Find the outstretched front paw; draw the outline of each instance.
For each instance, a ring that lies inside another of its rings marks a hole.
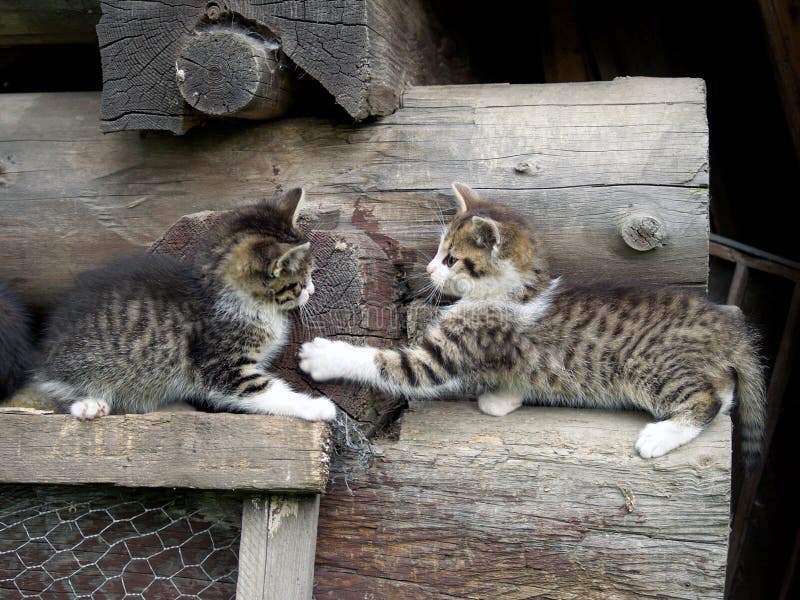
[[[306,420],[315,421],[331,421],[335,420],[337,411],[336,406],[332,401],[325,397],[316,397],[308,400],[305,404],[301,417]]]
[[[304,343],[298,353],[300,369],[309,374],[315,381],[324,381],[344,377],[348,374],[348,363],[350,356],[356,348],[346,342],[334,341],[323,338],[316,338],[312,341]]]

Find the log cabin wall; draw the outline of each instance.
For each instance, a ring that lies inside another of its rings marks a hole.
[[[450,82],[500,82],[533,83],[556,80],[605,79],[620,75],[701,76],[708,82],[709,98],[712,229],[772,252],[798,260],[793,224],[797,221],[797,204],[788,200],[798,195],[798,171],[770,64],[770,37],[762,31],[763,6],[787,10],[786,3],[745,2],[725,7],[724,11],[690,2],[674,2],[656,7],[626,1],[611,7],[581,2],[541,2],[515,8],[511,19],[506,11],[478,15],[463,6],[454,12],[446,2],[430,1],[429,8],[446,19],[449,35],[441,50],[460,61],[463,68]],[[779,597],[782,589],[797,590],[792,568],[797,520],[795,509],[800,495],[793,478],[791,456],[798,423],[797,403],[785,403],[761,496],[753,521],[756,526],[736,575],[733,598]],[[100,89],[99,56],[96,46],[25,46],[0,39],[0,81],[2,91],[44,92]],[[766,335],[767,355],[772,355],[787,307],[791,291],[766,281],[745,297],[745,312],[753,314]],[[726,267],[712,260],[710,286],[712,296],[724,301],[726,287]],[[82,41],[93,34],[82,17],[79,22],[61,18],[55,31],[81,31],[81,40],[51,40],[47,43]],[[313,98],[311,112],[331,111]],[[797,379],[792,379],[787,395],[796,392]]]

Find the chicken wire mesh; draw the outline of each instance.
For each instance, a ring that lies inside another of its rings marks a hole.
[[[131,490],[108,488],[0,485],[0,598],[72,599],[177,600],[227,600],[235,597],[242,500],[231,494],[180,490]]]

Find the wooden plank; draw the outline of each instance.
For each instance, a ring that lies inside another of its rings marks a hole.
[[[733,305],[741,307],[745,292],[749,275],[748,267],[743,263],[737,262],[734,270],[726,302],[729,305]]]
[[[2,226],[0,278],[12,281],[31,303],[46,304],[80,271],[108,259],[145,248],[182,215],[208,209],[224,209],[271,194],[275,189],[303,185],[308,189],[310,224],[324,220],[326,228],[366,235],[401,277],[421,273],[439,237],[438,214],[452,207],[451,181],[462,180],[521,211],[542,230],[556,272],[670,284],[705,285],[707,271],[708,141],[703,84],[701,80],[634,78],[581,84],[414,87],[405,93],[403,109],[377,122],[355,126],[311,118],[290,119],[243,128],[209,127],[181,139],[164,134],[102,136],[95,125],[100,102],[97,93],[0,95],[0,222]],[[642,254],[625,246],[617,227],[629,212],[654,214],[666,226],[665,246]]]
[[[80,422],[66,415],[2,415],[0,421],[0,481],[11,483],[73,484],[102,483],[133,487],[184,487],[188,488],[266,490],[318,493],[325,489],[328,473],[330,430],[326,424],[282,417],[248,415],[164,412],[141,415],[110,416],[91,422]]]
[[[40,44],[97,44],[97,35],[95,29],[100,17],[100,0],[6,0],[3,4],[3,17],[0,21],[0,46],[18,46]]]
[[[285,496],[271,495],[266,570],[268,575],[266,579],[264,600],[282,600],[293,598],[300,600],[311,600],[314,581],[314,568],[320,496]]]
[[[268,536],[269,524],[269,495],[264,494],[243,500],[241,538],[239,550],[239,566],[236,593],[237,600],[261,600],[264,596],[266,572]]]
[[[315,598],[345,600],[372,596],[396,599],[525,598],[722,598],[729,519],[731,428],[729,416],[718,417],[696,441],[654,461],[641,459],[634,450],[636,435],[649,418],[639,413],[526,407],[504,418],[487,417],[470,402],[414,402],[401,423],[398,439],[374,441],[375,459],[367,469],[350,463],[321,501],[317,554]]]
[[[312,599],[314,563],[319,505],[319,495],[301,496],[263,495],[246,500],[243,505],[242,536],[239,554],[239,578],[237,584],[237,600],[263,600]]]

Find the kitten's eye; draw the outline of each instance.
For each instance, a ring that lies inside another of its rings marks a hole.
[[[460,259],[458,259],[454,257],[450,254],[449,254],[444,258],[443,263],[444,265],[449,268],[453,266]]]

